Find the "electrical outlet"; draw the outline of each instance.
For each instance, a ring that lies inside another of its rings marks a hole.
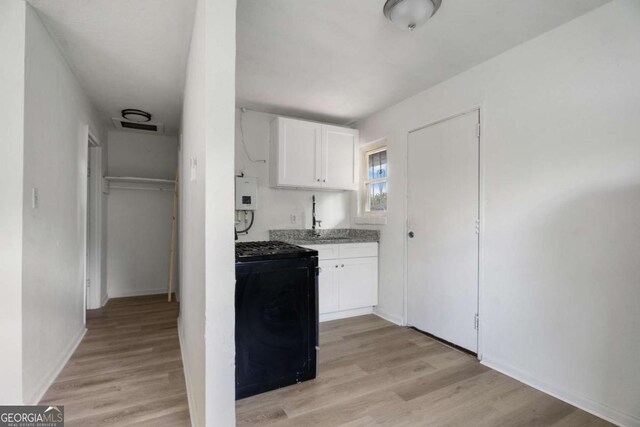
[[[39,207],[39,191],[37,187],[33,187],[32,190],[32,208],[35,209]]]
[[[297,224],[297,215],[294,213],[293,212],[290,216],[290,220],[291,224]]]

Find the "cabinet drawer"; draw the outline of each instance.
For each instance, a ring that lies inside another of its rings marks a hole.
[[[378,243],[349,243],[339,245],[339,251],[338,258],[351,258],[374,257],[378,256]]]
[[[317,251],[319,260],[334,259],[339,258],[339,249],[338,245],[326,245],[304,245],[304,247]]]
[[[319,260],[350,258],[377,257],[378,255],[378,244],[374,242],[370,243],[349,243],[330,245],[325,244],[317,245],[304,245],[304,247],[318,251]]]

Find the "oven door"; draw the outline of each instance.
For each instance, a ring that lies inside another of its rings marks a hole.
[[[317,285],[316,272],[317,258],[313,257],[241,263],[236,265],[236,398],[238,399],[313,378],[316,374],[317,318]]]

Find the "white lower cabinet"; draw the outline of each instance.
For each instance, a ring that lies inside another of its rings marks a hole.
[[[319,313],[322,314],[330,312],[334,312],[339,310],[339,289],[338,285],[339,275],[338,269],[334,267],[335,263],[331,260],[319,260],[319,266],[320,268],[318,282],[318,301]]]
[[[340,260],[340,267],[338,267],[338,289],[339,311],[373,306],[377,304],[377,271],[378,265],[377,258],[370,257],[368,258],[362,258],[346,259]]]
[[[372,312],[372,307],[378,304],[378,268],[377,243],[351,243],[347,244],[305,246],[319,251],[319,260],[318,301],[320,321],[337,319]]]

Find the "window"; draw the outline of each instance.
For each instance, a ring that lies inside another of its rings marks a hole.
[[[388,189],[387,182],[388,176],[387,147],[378,145],[377,147],[369,150],[364,153],[364,164],[366,169],[364,172],[364,211],[367,213],[385,213],[387,209],[387,199]]]

